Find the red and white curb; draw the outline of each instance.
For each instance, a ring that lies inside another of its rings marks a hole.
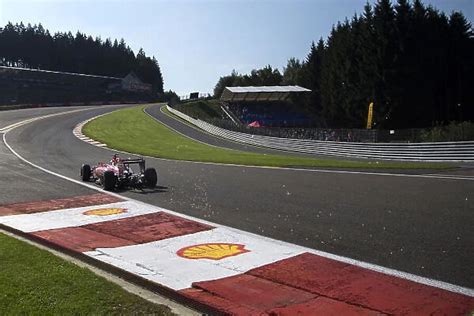
[[[97,141],[86,136],[82,133],[82,129],[84,125],[93,120],[101,116],[106,115],[104,114],[89,119],[82,122],[76,125],[73,130],[73,134],[80,140],[88,143],[95,146],[100,147],[107,147],[107,145],[103,143]],[[108,114],[110,113],[105,113]]]
[[[102,193],[97,193],[86,196],[0,206],[0,225],[48,242],[66,250],[76,252],[173,291],[177,294],[219,313],[249,315],[316,315],[376,314],[441,315],[465,315],[474,311],[474,291],[452,285],[436,286],[443,283],[425,279],[423,283],[417,282],[417,277],[398,277],[392,273],[384,273],[321,252],[178,214],[155,206]]]

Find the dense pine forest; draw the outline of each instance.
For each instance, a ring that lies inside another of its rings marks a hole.
[[[390,0],[378,0],[372,7],[368,2],[361,13],[334,25],[328,38],[312,44],[305,61],[291,58],[282,72],[269,66],[255,70],[245,76],[236,72],[220,78],[214,90],[215,97],[219,97],[225,86],[274,85],[300,85],[313,90],[309,96],[302,96],[296,101],[300,104],[319,121],[320,126],[362,128],[366,123],[368,102],[374,102],[374,121],[377,128],[429,127],[455,121],[465,121],[474,120],[474,92],[473,85],[474,63],[474,36],[470,24],[461,12],[452,12],[449,16],[430,6],[426,6],[420,1],[399,0],[393,5]]]
[[[155,57],[148,57],[142,49],[135,55],[123,39],[113,41],[108,38],[103,40],[99,37],[94,38],[78,31],[74,36],[71,32],[59,32],[52,35],[41,24],[35,25],[21,23],[17,24],[8,23],[4,28],[0,28],[0,65],[5,66],[29,68],[109,76],[118,77],[123,77],[133,70],[144,82],[152,84],[155,92],[163,93],[163,80],[161,70]]]

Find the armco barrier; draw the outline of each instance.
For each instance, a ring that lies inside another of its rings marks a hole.
[[[293,152],[298,152],[319,155],[328,155],[344,157],[377,159],[394,160],[429,161],[474,161],[474,141],[454,142],[408,143],[355,143],[311,140],[307,139],[293,139],[249,134],[231,131],[215,126],[201,120],[195,119],[168,106],[167,107],[168,111],[188,122],[211,134],[230,140],[247,144]]]

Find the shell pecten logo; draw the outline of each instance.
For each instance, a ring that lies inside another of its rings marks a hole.
[[[242,254],[251,251],[245,249],[245,245],[238,244],[222,243],[208,243],[204,244],[201,244],[185,247],[177,251],[177,255],[184,258],[191,259],[203,259],[220,260],[225,258]]]
[[[126,213],[127,211],[127,209],[121,208],[103,208],[99,209],[96,209],[83,212],[84,215],[88,215],[89,216],[93,215],[98,216],[106,216],[119,214]]]

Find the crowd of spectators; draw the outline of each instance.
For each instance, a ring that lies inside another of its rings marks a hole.
[[[274,127],[264,128],[249,128],[241,129],[242,132],[277,137],[297,139],[306,139],[326,141],[351,142],[372,142],[376,141],[376,135],[375,131],[362,129],[335,129],[313,128],[294,128]]]
[[[266,102],[248,102],[232,103],[228,104],[228,109],[239,119],[242,124],[247,125],[256,121],[262,126],[273,127],[279,127],[306,126],[310,125],[311,121],[310,119],[295,107],[286,102],[280,101],[268,101]]]
[[[355,142],[371,142],[376,141],[376,134],[374,131],[362,129],[337,129],[317,128],[311,127],[313,122],[294,106],[286,102],[280,101],[268,102],[236,102],[225,104],[226,108],[240,121],[241,125],[237,126],[223,122],[214,122],[215,124],[227,129],[251,134],[298,139],[306,139],[326,141]],[[256,121],[259,123],[259,127],[249,127],[249,124]]]
[[[208,120],[208,122],[216,126],[229,130],[255,135],[262,135],[283,138],[316,140],[323,141],[348,142],[367,142],[406,143],[411,143],[427,141],[449,141],[472,140],[472,127],[463,125],[426,129],[419,128],[401,129],[396,130],[390,129],[386,130],[380,129],[346,129],[314,128],[315,125],[297,124],[288,124],[293,116],[288,114],[291,110],[287,112],[279,112],[285,109],[284,105],[279,108],[265,105],[259,108],[255,106],[255,103],[223,104],[229,112],[233,113],[234,121],[223,118]],[[260,119],[258,128],[248,124]],[[279,125],[276,120],[270,121],[281,114]],[[234,123],[235,119],[240,120],[241,124],[237,125]],[[265,112],[257,114],[259,109]],[[267,124],[269,122],[275,124]]]

